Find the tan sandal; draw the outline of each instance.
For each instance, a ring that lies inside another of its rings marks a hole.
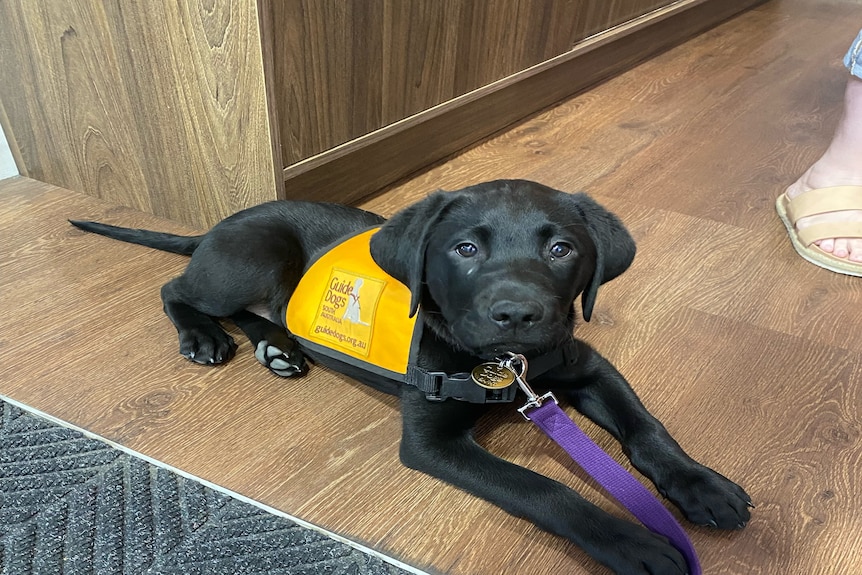
[[[862,222],[845,222],[823,223],[805,227],[801,230],[796,229],[796,222],[805,217],[833,212],[848,210],[862,210],[862,186],[837,186],[807,191],[792,199],[783,194],[776,200],[776,209],[787,230],[793,246],[801,257],[813,264],[837,273],[862,277],[862,262],[853,262],[845,258],[837,257],[819,248],[814,242],[830,238],[862,238]]]

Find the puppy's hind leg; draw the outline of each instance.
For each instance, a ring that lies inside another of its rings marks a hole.
[[[308,369],[305,357],[295,342],[284,328],[245,309],[230,316],[230,318],[248,337],[255,349],[255,356],[261,364],[280,377],[290,377],[304,375]]]
[[[185,302],[183,285],[184,277],[180,276],[164,285],[161,292],[165,312],[176,328],[178,332],[181,355],[197,363],[213,365],[224,363],[234,356],[237,346],[232,337],[226,333],[217,320]]]

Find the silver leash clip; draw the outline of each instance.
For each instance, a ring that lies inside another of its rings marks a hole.
[[[547,400],[553,400],[556,404],[560,403],[551,391],[541,396],[537,395],[526,381],[525,377],[528,367],[528,363],[524,355],[510,352],[506,352],[506,357],[500,360],[500,366],[512,372],[521,390],[526,394],[528,399],[527,403],[518,410],[527,421],[530,421],[530,417],[526,414],[527,410],[540,407]]]

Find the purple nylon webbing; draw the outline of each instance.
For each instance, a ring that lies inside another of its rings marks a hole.
[[[666,537],[684,556],[688,564],[690,575],[702,575],[701,567],[693,545],[682,527],[668,510],[650,491],[587,436],[562,410],[554,401],[546,401],[543,405],[528,412],[529,418],[572,457],[572,459],[649,529]]]

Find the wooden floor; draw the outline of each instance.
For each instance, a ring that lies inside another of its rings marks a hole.
[[[626,374],[645,402],[691,455],[744,485],[759,507],[744,532],[722,533],[686,525],[708,574],[831,575],[862,573],[862,280],[810,266],[795,254],[773,209],[774,198],[823,152],[838,119],[846,74],[839,60],[860,26],[858,1],[773,1],[542,114],[372,200],[364,206],[388,214],[437,188],[452,189],[491,178],[530,178],[567,191],[587,190],[623,218],[640,245],[632,270],[602,289],[593,321],[578,330]],[[185,259],[73,231],[66,218],[92,218],[121,224],[187,232],[177,224],[21,178],[0,182],[0,393],[169,464],[371,546],[428,572],[467,575],[559,573],[597,575],[607,572],[573,546],[435,480],[401,467],[396,458],[400,424],[396,401],[319,368],[305,380],[283,381],[262,370],[244,342],[236,359],[223,368],[202,368],[179,357],[173,328],[161,312],[158,287],[181,270]],[[610,511],[616,509],[591,488],[553,445],[510,409],[502,409],[481,428],[479,440],[500,455],[568,483]],[[583,426],[622,462],[619,447],[594,426]]]

